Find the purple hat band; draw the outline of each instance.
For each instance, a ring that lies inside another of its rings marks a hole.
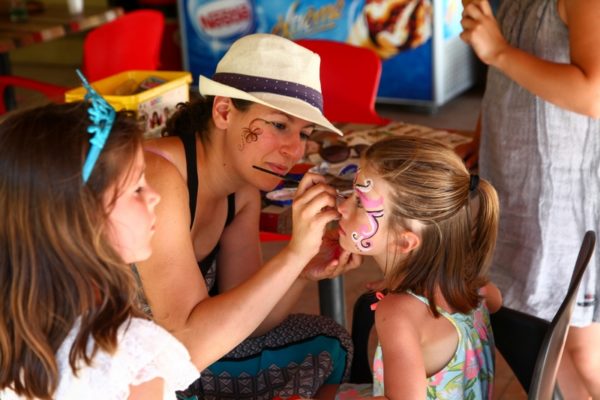
[[[320,92],[310,87],[293,82],[268,78],[251,76],[234,73],[217,73],[211,78],[215,81],[246,92],[265,92],[289,97],[293,97],[306,102],[317,108],[323,113],[323,100]]]

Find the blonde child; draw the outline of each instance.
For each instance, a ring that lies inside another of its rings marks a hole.
[[[354,185],[354,193],[338,207],[342,216],[339,222],[340,244],[346,250],[365,255],[371,255],[383,272],[387,293],[376,305],[375,326],[379,342],[375,354],[373,366],[374,382],[371,395],[394,399],[421,399],[454,398],[491,399],[494,371],[494,347],[488,310],[498,308],[501,302],[499,292],[487,279],[487,269],[494,247],[498,222],[498,203],[495,191],[489,183],[469,174],[460,158],[450,149],[435,141],[405,136],[390,138],[373,144],[363,155]],[[338,392],[337,398],[346,399],[357,393],[354,387],[343,387]]]
[[[136,307],[135,281],[128,264],[149,257],[155,219],[154,209],[161,198],[145,181],[141,132],[132,118],[114,111],[101,97],[91,92],[90,102],[45,106],[13,115],[0,124],[0,296],[0,396],[3,400],[28,398],[51,399],[152,399],[175,398],[175,390],[183,388],[198,375],[184,346],[162,328],[143,317]]]

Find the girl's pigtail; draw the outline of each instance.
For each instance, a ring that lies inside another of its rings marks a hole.
[[[473,237],[473,258],[477,264],[482,267],[481,271],[485,273],[491,262],[496,241],[499,221],[499,201],[496,192],[492,186],[488,181],[481,179],[478,185],[471,195],[477,203],[478,210],[474,212]]]

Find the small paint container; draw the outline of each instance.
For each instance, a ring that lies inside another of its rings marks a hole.
[[[297,188],[283,188],[281,189],[275,190],[267,193],[266,196],[268,200],[272,203],[276,205],[283,206],[291,205],[296,192]]]

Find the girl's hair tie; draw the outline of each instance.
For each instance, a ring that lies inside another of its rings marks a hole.
[[[476,190],[479,184],[480,179],[478,175],[474,174],[476,175],[470,175],[469,190],[469,191],[473,192],[472,191]]]

